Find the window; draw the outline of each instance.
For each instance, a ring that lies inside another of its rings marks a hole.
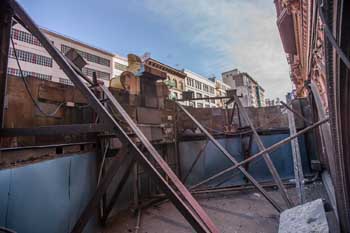
[[[80,55],[88,61],[98,64],[103,65],[109,67],[110,67],[110,60],[105,58],[103,58],[99,56],[89,53],[76,49],[75,49]],[[70,50],[72,48],[70,47],[62,44],[61,46],[61,50],[64,54]]]
[[[16,48],[17,53],[17,56],[19,60],[36,64],[44,66],[52,67],[52,59],[49,57],[44,56],[36,54],[21,50],[17,49]],[[13,48],[10,48],[9,53],[9,57],[15,59],[15,52]]]
[[[196,93],[196,98],[202,98],[202,94],[200,93]]]
[[[39,79],[51,81],[53,76],[44,74],[33,72],[22,70],[22,72],[25,77],[29,76],[39,78]],[[9,67],[7,71],[8,74],[11,75],[19,77],[21,77],[21,74],[19,69],[11,68]]]
[[[30,44],[42,47],[42,46],[38,39],[31,34],[30,33],[18,30],[19,29],[12,28],[11,33],[11,37],[16,40],[22,41]]]
[[[199,81],[195,81],[195,87],[200,90],[202,89],[202,86],[200,82]]]
[[[209,98],[209,96],[207,95],[203,96],[206,98]],[[209,102],[209,99],[205,99],[206,102]]]
[[[59,82],[67,85],[74,85],[71,81],[71,80],[64,78],[59,78]]]
[[[85,67],[82,70],[82,72],[86,75],[90,77],[93,77],[93,73],[96,72],[96,75],[98,79],[110,80],[110,73],[100,71]]]
[[[205,107],[206,108],[210,108],[210,105],[206,104]]]
[[[197,103],[197,107],[199,108],[203,108],[203,104],[201,103]]]
[[[209,87],[209,92],[212,94],[214,94],[214,88],[213,87]]]
[[[183,84],[183,82],[181,81],[179,82],[180,90],[183,90],[184,89]]]
[[[126,71],[127,69],[127,65],[119,64],[121,63],[114,62],[114,68],[122,71]]]
[[[203,85],[203,89],[205,92],[209,92],[209,88],[208,85],[204,84]]]

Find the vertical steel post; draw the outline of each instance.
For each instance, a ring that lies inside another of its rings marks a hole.
[[[304,182],[304,178],[301,159],[300,151],[299,147],[298,138],[294,138],[296,139],[291,140],[291,144],[293,161],[294,173],[296,184],[297,192],[298,190],[299,203],[302,204],[305,202]],[[288,119],[290,132],[290,136],[296,134],[296,129],[294,116],[293,112],[289,111],[288,112]]]
[[[12,22],[13,11],[6,3],[2,3],[0,11],[0,125],[2,129],[4,126],[4,120],[6,103],[7,87],[7,76],[8,60],[8,56],[10,41]]]

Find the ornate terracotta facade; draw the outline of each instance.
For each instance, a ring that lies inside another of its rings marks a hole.
[[[325,62],[323,25],[319,17],[316,5],[316,1],[312,0],[275,0],[275,3],[277,15],[277,24],[284,49],[286,53],[288,63],[290,66],[290,77],[295,86],[296,97],[305,97],[308,93],[308,88],[305,87],[305,82],[313,80],[317,84],[321,97],[324,108],[328,113],[328,105],[327,94]]]

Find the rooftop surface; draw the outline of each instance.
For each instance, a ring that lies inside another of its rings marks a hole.
[[[254,191],[244,191],[216,194],[207,194],[204,196],[198,196],[197,198],[201,205],[206,211],[222,233],[265,233],[278,231],[279,215],[273,207],[266,201],[262,195]],[[181,214],[175,208],[169,201],[165,203],[142,210],[141,222],[140,226],[139,233],[190,233],[194,231]],[[103,233],[124,233],[135,232],[136,216],[130,213],[125,213],[112,219],[110,224],[103,231]],[[322,182],[316,182],[306,186],[305,190],[307,199],[309,201],[319,198],[327,199],[327,197]],[[279,203],[284,203],[276,190],[270,190],[271,195]],[[288,188],[288,195],[296,202],[297,194],[294,188]],[[327,212],[329,225],[334,221],[334,217],[333,212]],[[337,232],[337,229],[331,229],[331,232]]]

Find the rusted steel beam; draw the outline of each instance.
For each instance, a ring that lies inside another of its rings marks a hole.
[[[191,173],[196,164],[204,151],[205,150],[207,146],[209,141],[207,139],[205,143],[202,147],[201,147],[197,155],[196,155],[195,159],[191,165],[188,171],[184,177],[183,179],[183,183],[186,183],[188,177]]]
[[[279,189],[278,189],[282,197],[286,203],[289,208],[293,206],[292,202],[289,198],[286,190],[284,186],[276,168],[274,165],[268,152],[263,153],[263,157],[270,172]],[[251,129],[253,133],[253,138],[257,144],[260,151],[264,151],[266,149],[251,120],[241,102],[239,98],[235,93],[233,97],[238,108],[243,117],[243,119],[247,122]]]
[[[315,128],[325,123],[330,119],[328,118],[327,118],[317,122],[316,123],[301,130],[297,133],[288,137],[269,147],[268,147],[264,150],[257,153],[253,155],[247,159],[240,162],[235,165],[228,168],[200,182],[195,185],[192,186],[188,189],[192,190],[218,178],[229,172],[234,170],[240,166],[253,160],[267,152],[272,152],[274,151],[283,145],[287,144],[288,143],[293,139],[309,131],[310,130]]]
[[[80,124],[60,125],[42,126],[31,128],[4,128],[0,130],[0,136],[3,137],[29,136],[35,136],[54,135],[71,134],[94,133],[102,132],[111,130],[109,124],[97,124],[89,123],[87,124]]]
[[[287,104],[282,101],[280,101],[281,104],[290,111],[294,113],[295,117],[296,116],[305,122],[306,123],[311,124],[314,123],[308,120],[303,116],[299,113],[293,109]]]
[[[164,178],[159,173],[153,165],[152,167],[150,162],[143,153],[139,150],[139,154],[145,157],[140,162],[147,166],[144,167],[149,170],[159,181],[160,186],[162,187],[164,192],[168,194],[170,198],[178,209],[197,231],[202,232],[218,232],[217,228],[214,224],[209,217],[183,184],[172,170],[163,159],[162,157],[137,126],[131,118],[126,112],[120,104],[114,97],[110,91],[105,87],[100,85],[100,87],[103,91],[109,100],[109,104],[119,112],[131,129],[139,139],[143,145],[146,150],[148,151],[159,167],[156,168],[160,169],[168,178],[172,185],[176,188],[183,198],[187,201],[187,205],[184,203],[175,191]],[[193,213],[189,213],[190,207],[193,211]],[[204,223],[205,228],[202,227]],[[194,216],[197,215],[198,219]]]
[[[142,152],[119,124],[98,99],[90,88],[86,86],[79,74],[74,70],[64,56],[55,48],[44,34],[40,30],[19,4],[14,0],[7,0],[13,9],[16,15],[23,24],[23,26],[35,36],[63,71],[70,79],[73,83],[81,92],[91,106],[97,113],[102,121],[110,125],[111,129],[118,134],[120,139],[124,145],[130,144],[137,153],[137,157],[141,163],[159,183],[163,190],[178,209],[197,232],[218,232],[217,228],[202,208],[165,162],[156,150],[143,134],[123,108],[110,92],[102,86],[99,86],[112,102],[112,106],[116,108],[141,142],[150,153],[155,162],[168,177],[171,184],[168,183],[157,169],[153,166],[148,157]],[[179,193],[176,192],[173,187],[175,187]]]
[[[99,204],[101,199],[107,190],[110,184],[117,173],[125,173],[125,169],[132,164],[135,158],[133,153],[129,153],[129,147],[123,146],[120,150],[104,176],[100,182],[93,196],[90,200],[88,204],[84,209],[76,223],[71,232],[74,233],[78,233],[82,232],[85,226],[94,213]],[[122,157],[122,160],[119,160],[120,157]]]
[[[0,5],[0,62],[0,128],[4,127],[4,121],[5,111],[7,88],[7,76],[8,58],[8,54],[10,42],[11,29],[12,25],[12,19],[13,11],[6,2],[2,2]]]
[[[238,164],[237,160],[234,157],[234,156],[229,153],[214,137],[198,122],[183,106],[177,102],[175,102],[177,105],[197,126],[209,139],[234,165]],[[261,186],[242,166],[238,166],[238,168],[249,180],[262,194],[271,204],[279,213],[283,210],[276,201],[271,198],[271,197]]]
[[[323,141],[322,145],[326,152],[328,161],[330,168],[330,172],[332,177],[334,178],[336,173],[336,169],[334,157],[335,155],[335,151],[333,139],[331,133],[330,125],[331,124],[327,123],[321,126],[321,135],[323,139]],[[309,84],[316,106],[318,114],[319,119],[325,119],[327,114],[322,103],[321,97],[319,91],[319,90],[315,81],[311,81]]]
[[[179,102],[188,101],[204,100],[213,100],[228,99],[232,97],[224,96],[218,96],[216,97],[209,97],[195,98],[185,99],[181,99],[175,100]]]

